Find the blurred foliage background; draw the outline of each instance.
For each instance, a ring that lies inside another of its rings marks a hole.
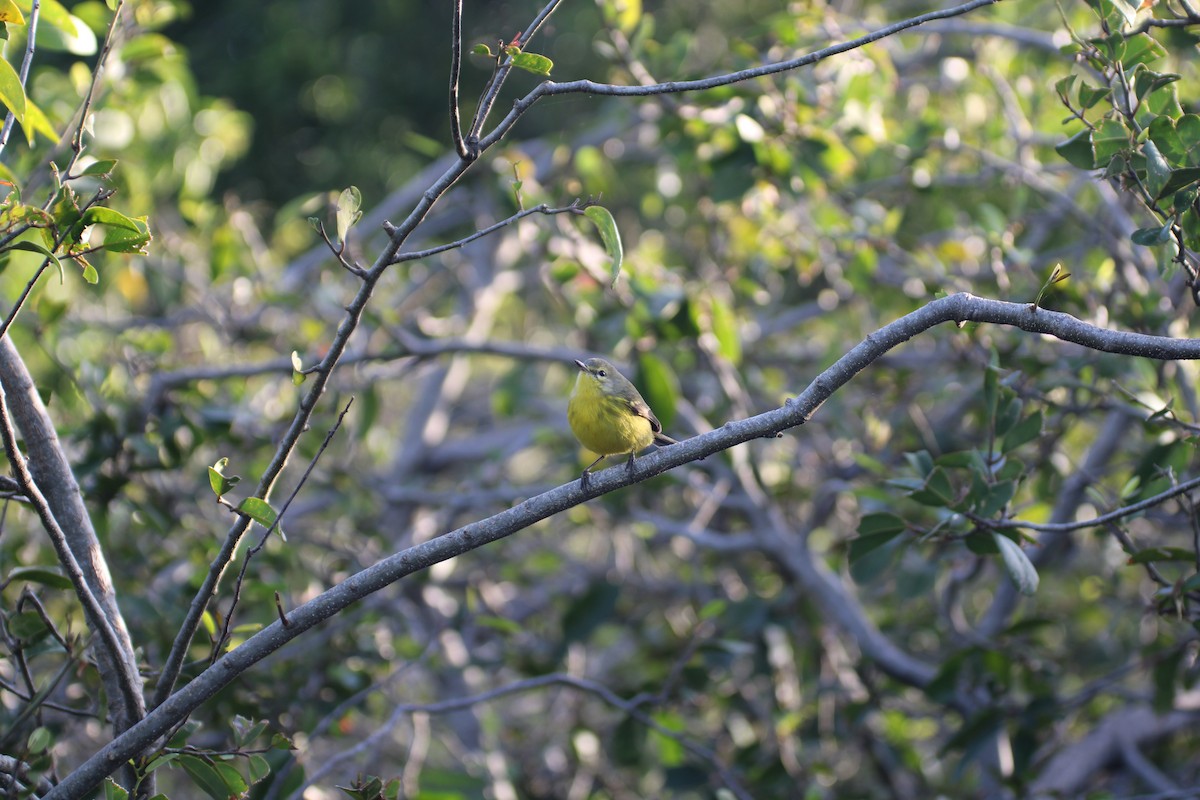
[[[1107,355],[1003,327],[937,328],[878,360],[795,432],[745,445],[593,501],[373,595],[241,678],[192,717],[191,745],[230,750],[235,716],[267,721],[296,747],[271,749],[251,797],[334,797],[361,772],[398,780],[401,797],[713,797],[736,785],[753,797],[1127,796],[1197,784],[1197,519],[1187,494],[1105,527],[1032,536],[1040,586],[1020,597],[993,540],[969,515],[1069,523],[1148,498],[1195,474],[1196,365]],[[1054,149],[1083,130],[1126,119],[1118,91],[1083,108],[1079,87],[1117,84],[1137,68],[1182,78],[1146,90],[1146,108],[1178,122],[1186,147],[1170,168],[1200,167],[1183,116],[1197,113],[1196,25],[1146,30],[1158,49],[1141,56],[1113,44],[1148,16],[1187,15],[1168,2],[1134,15],[1125,2],[1012,2],[914,29],[790,73],[700,93],[633,99],[570,95],[543,100],[432,211],[406,250],[452,241],[533,204],[597,197],[614,213],[627,251],[624,275],[610,288],[608,255],[586,221],[535,215],[467,246],[394,268],[379,288],[277,496],[285,498],[349,397],[355,406],[273,540],[249,565],[230,646],[294,606],[379,559],[575,478],[588,462],[565,426],[573,358],[599,353],[621,364],[677,439],[776,407],[872,331],[945,292],[1032,303],[1056,263],[1069,273],[1040,303],[1112,329],[1188,338],[1196,306],[1168,235],[1150,247],[1132,243],[1134,231],[1189,222],[1187,199],[1136,195],[1148,178],[1141,124],[1123,122],[1109,154],[1088,134],[1084,156]],[[99,283],[45,281],[13,332],[71,452],[150,683],[231,517],[212,497],[205,468],[223,457],[252,486],[297,405],[289,352],[311,365],[324,351],[356,286],[308,225],[349,184],[362,189],[366,218],[351,237],[351,255],[368,265],[384,244],[380,221],[398,222],[453,156],[446,109],[450,4],[138,0],[96,112],[91,150],[121,161],[112,178],[125,213],[149,216],[155,239],[145,259],[98,255]],[[553,79],[629,83],[702,77],[806,53],[942,5],[938,3],[609,1],[564,4],[528,48],[554,59]],[[61,131],[86,84],[89,60],[59,50],[34,66],[29,92]],[[541,7],[537,3],[466,2],[466,43],[509,41]],[[104,738],[102,721],[48,712],[36,722],[54,735],[54,770],[64,774]],[[54,561],[32,515],[10,505],[0,542],[0,571]],[[94,673],[82,663],[53,693],[60,704],[96,714]],[[34,587],[62,629],[83,630],[71,592]],[[467,121],[492,65],[468,55],[461,84]],[[8,168],[35,187],[45,147],[5,152]],[[159,768],[160,791],[184,798],[199,790],[179,764]],[[863,644],[874,635],[918,665],[908,674]],[[519,73],[506,86],[497,118],[539,79]],[[0,277],[7,298],[29,278],[16,253]],[[103,36],[103,5],[84,1],[70,10]],[[73,656],[48,646],[33,664],[48,674]],[[211,636],[231,604],[230,575],[209,618]],[[184,679],[206,667],[211,643],[200,636]],[[22,703],[0,688],[4,723],[16,726]],[[25,584],[8,582],[0,596],[9,615]],[[1089,769],[1078,748],[1109,755]],[[1076,74],[1064,103],[1056,82]]]

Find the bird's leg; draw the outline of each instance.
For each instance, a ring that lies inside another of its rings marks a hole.
[[[635,453],[631,451],[628,458],[626,468],[628,472],[632,474],[634,470],[634,465]]]
[[[589,478],[590,478],[592,468],[594,467],[606,458],[606,455],[600,455],[596,460],[591,463],[588,467],[584,469],[581,475],[581,487],[585,489],[587,488]]]

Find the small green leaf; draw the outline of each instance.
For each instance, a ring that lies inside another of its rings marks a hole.
[[[1158,199],[1161,195],[1164,187],[1171,174],[1171,168],[1152,139],[1148,138],[1142,143],[1142,151],[1146,161],[1147,186],[1153,198]]]
[[[47,750],[53,741],[53,737],[49,729],[39,725],[30,735],[27,742],[27,747],[30,753],[39,754]]]
[[[863,516],[857,528],[858,536],[867,536],[876,534],[887,533],[897,534],[904,531],[907,526],[904,520],[896,514],[885,512],[873,512]]]
[[[45,623],[40,616],[32,611],[16,613],[8,618],[7,623],[9,632],[14,636],[20,639],[30,640],[40,636],[48,630]]]
[[[1144,564],[1163,561],[1190,562],[1195,559],[1195,553],[1185,548],[1162,546],[1142,549],[1128,558],[1128,564]]]
[[[82,276],[85,281],[92,285],[97,285],[99,278],[98,273],[94,266],[88,261],[81,257],[76,257],[82,267]]]
[[[549,77],[553,66],[552,60],[545,56],[530,52],[521,51],[510,54],[513,66],[531,73],[545,77]]]
[[[1161,227],[1142,228],[1135,231],[1130,237],[1132,242],[1139,245],[1149,247],[1164,245],[1172,239],[1172,223],[1169,222]]]
[[[730,307],[715,296],[710,298],[712,319],[712,332],[718,343],[718,353],[735,366],[740,364],[742,353],[740,334],[736,316]]]
[[[594,223],[600,235],[608,254],[612,260],[612,283],[614,286],[619,275],[623,261],[623,247],[620,235],[614,219],[608,209],[602,206],[593,205],[584,210],[584,215]]]
[[[940,467],[935,467],[926,478],[921,489],[911,493],[911,498],[920,504],[936,507],[946,507],[952,504],[954,496],[954,490],[947,473]]]
[[[486,44],[479,43],[473,46],[470,51],[471,54],[476,55],[485,56],[489,58],[495,58],[496,56]]]
[[[1009,430],[1005,436],[1001,448],[1002,452],[1007,453],[1028,442],[1032,441],[1041,435],[1043,420],[1042,414],[1040,410],[1024,418]]]
[[[675,416],[678,394],[678,384],[674,373],[666,363],[652,353],[646,351],[638,356],[638,382],[644,397],[665,428],[670,428]]]
[[[247,789],[244,780],[233,769],[233,775],[237,775],[237,783],[241,783],[241,788],[237,789],[228,782],[229,772],[233,768],[218,762],[211,764],[198,757],[190,755],[184,755],[179,758],[179,763],[197,785],[202,790],[214,800],[227,800],[232,796],[238,796]]]
[[[106,777],[104,784],[104,800],[128,800],[129,796],[128,791],[119,785],[110,777]]]
[[[291,362],[293,370],[292,375],[292,381],[294,386],[300,386],[305,382],[306,376],[303,371],[303,365],[300,357],[297,351],[293,350],[291,354]]]
[[[257,784],[269,776],[271,772],[271,768],[269,763],[262,755],[254,754],[249,757],[247,764],[248,770],[248,776],[251,784]]]
[[[9,109],[20,123],[24,124],[26,109],[26,96],[19,77],[7,60],[0,58],[0,102]]]
[[[1055,146],[1056,152],[1072,165],[1080,169],[1089,170],[1097,167],[1091,129],[1086,129],[1076,134],[1069,139]]]
[[[1021,593],[1028,596],[1035,594],[1039,583],[1039,577],[1036,569],[1022,548],[1017,543],[1005,536],[993,531],[992,537],[1000,552],[1002,559],[1012,581]]]
[[[1096,88],[1085,84],[1080,87],[1079,94],[1079,101],[1081,106],[1085,109],[1090,109],[1098,103],[1111,95],[1111,88],[1107,87]]]
[[[145,217],[130,218],[117,214],[121,219],[120,223],[109,222],[97,223],[106,225],[104,241],[101,247],[106,251],[118,253],[137,254],[146,254],[148,244],[153,238]]]
[[[903,528],[896,530],[884,530],[859,536],[849,542],[848,558],[851,565],[857,564],[861,559],[889,542],[903,532]]]
[[[23,240],[12,243],[9,247],[11,249],[37,253],[44,256],[57,267],[60,274],[60,280],[63,276],[63,267],[60,261],[54,253],[43,245],[31,240]]]
[[[9,572],[4,583],[9,584],[21,581],[40,584],[55,589],[66,590],[72,588],[72,582],[55,567],[43,566],[25,566],[23,567],[16,567]]]
[[[245,514],[264,527],[270,527],[277,521],[277,514],[270,504],[260,498],[254,497],[247,497],[237,506],[240,512]]]
[[[241,479],[239,476],[225,476],[224,471],[228,464],[229,458],[221,458],[212,466],[208,468],[210,486],[217,497],[219,499],[234,488]]]
[[[350,186],[342,191],[339,196],[336,205],[337,242],[344,243],[351,227],[358,222],[362,215],[361,206],[362,198],[360,190],[355,186]]]
[[[118,161],[114,158],[94,161],[78,173],[76,177],[101,177],[106,178],[110,176]]]

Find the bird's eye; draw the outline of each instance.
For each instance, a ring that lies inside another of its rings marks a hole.
[[[601,378],[606,377],[607,373],[604,369],[600,369],[596,371],[596,375]]]

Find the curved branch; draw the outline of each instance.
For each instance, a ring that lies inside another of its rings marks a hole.
[[[548,80],[540,84],[524,97],[515,102],[513,108],[479,144],[481,152],[506,135],[519,118],[542,97],[577,93],[610,96],[646,96],[705,90],[799,69],[851,50],[856,49],[928,22],[960,16],[985,6],[995,4],[1001,0],[971,0],[961,5],[913,17],[884,27],[863,36],[822,49],[797,58],[701,79],[638,85],[621,85],[597,83],[589,80],[581,80],[559,83]]]
[[[592,476],[586,489],[577,481],[552,489],[495,515],[404,550],[370,566],[288,613],[288,626],[277,621],[247,640],[166,700],[139,723],[98,751],[57,787],[50,797],[56,800],[81,796],[123,763],[259,661],[348,606],[409,575],[508,536],[585,501],[753,439],[770,438],[806,422],[834,392],[891,349],[938,324],[970,321],[1006,325],[1106,352],[1162,359],[1200,359],[1200,339],[1179,339],[1101,329],[1069,315],[1021,304],[985,299],[962,293],[937,299],[874,332],[814,379],[800,395],[787,401],[782,407],[729,424],[637,459],[635,471],[613,469]],[[913,664],[912,680],[924,679],[924,665]]]

